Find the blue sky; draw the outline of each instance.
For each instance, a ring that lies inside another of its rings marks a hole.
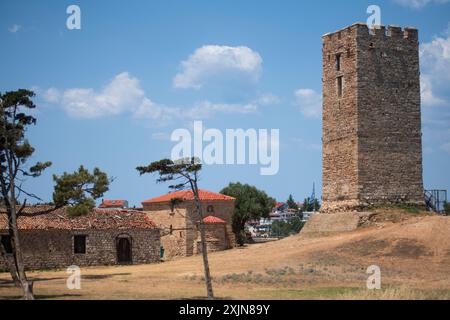
[[[259,166],[238,165],[206,166],[202,174],[201,188],[218,191],[230,182],[239,181],[255,185],[279,200],[285,200],[291,192],[298,201],[311,194],[313,181],[320,196],[321,182],[321,129],[320,108],[321,86],[321,35],[367,19],[366,9],[371,3],[381,6],[382,24],[412,25],[420,29],[422,67],[424,167],[425,187],[450,189],[450,173],[448,169],[450,150],[450,2],[443,0],[331,1],[164,1],[4,1],[0,2],[0,37],[2,45],[0,52],[0,92],[30,87],[38,93],[36,99],[38,124],[29,131],[29,139],[36,148],[33,160],[51,160],[54,164],[41,178],[26,181],[29,190],[50,202],[53,188],[52,174],[75,171],[81,163],[90,168],[97,166],[116,178],[105,198],[128,199],[131,204],[139,205],[140,201],[167,192],[167,185],[156,185],[153,176],[139,177],[134,167],[168,157],[174,144],[169,138],[173,130],[179,128],[192,130],[193,120],[203,120],[204,127],[224,130],[230,128],[280,129],[280,170],[276,176],[260,176]],[[66,7],[76,3],[81,9],[81,30],[68,30],[66,26]]]

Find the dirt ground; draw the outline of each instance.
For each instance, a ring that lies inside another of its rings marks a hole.
[[[450,299],[450,217],[414,215],[408,213],[394,214],[390,211],[380,211],[366,226],[353,232],[329,236],[315,237],[293,236],[279,241],[250,245],[246,247],[210,254],[210,261],[216,297],[223,299],[437,299]],[[67,275],[65,270],[28,272],[29,277],[35,280],[35,294],[39,299],[202,299],[205,295],[201,256],[195,256],[157,264],[145,265],[82,268],[81,290],[69,290],[66,285]],[[382,290],[370,291],[366,289],[367,268],[374,264],[381,268]],[[9,274],[3,272],[0,276],[0,299],[14,299],[20,297],[20,291],[11,285]]]

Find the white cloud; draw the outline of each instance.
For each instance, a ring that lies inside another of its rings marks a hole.
[[[429,4],[433,3],[438,4],[444,4],[449,2],[450,0],[393,0],[397,3],[403,6],[412,8],[416,9],[420,9],[424,7]]]
[[[421,97],[422,103],[426,106],[435,106],[444,105],[446,101],[442,99],[435,96],[433,92],[432,83],[429,75],[421,75],[420,82],[421,80]]]
[[[12,26],[8,28],[8,31],[12,33],[16,33],[22,29],[22,26],[17,24],[16,24],[12,25]]]
[[[98,92],[91,88],[77,88],[65,90],[62,95],[62,104],[65,110],[73,117],[86,118],[94,118],[111,115],[117,115],[127,111],[133,111],[137,106],[143,102],[144,96],[144,92],[141,88],[138,79],[130,76],[127,72],[123,72],[115,77],[108,85]]]
[[[256,113],[258,109],[258,105],[253,103],[245,104],[235,104],[217,103],[213,103],[209,101],[203,101],[196,104],[191,108],[185,111],[184,110],[184,115],[189,118],[194,119],[201,119],[208,118],[217,113],[228,114],[245,114]]]
[[[60,101],[61,95],[61,94],[58,89],[52,87],[48,89],[42,94],[42,95],[45,101],[52,103],[56,103]]]
[[[221,77],[227,78],[231,75],[241,80],[245,79],[252,82],[256,82],[259,79],[261,71],[262,59],[258,53],[247,47],[243,46],[236,47],[212,45],[206,45],[196,50],[187,60],[181,62],[181,72],[176,75],[173,80],[173,86],[176,88],[189,89],[187,88],[200,89],[208,82]]]
[[[431,106],[447,104],[448,102],[445,96],[449,96],[448,84],[450,80],[450,33],[447,32],[445,36],[435,38],[431,41],[427,43],[423,43],[420,48],[420,54],[422,73],[421,79],[422,95],[422,101],[425,106]]]
[[[163,121],[169,121],[174,118],[181,115],[181,109],[177,108],[168,107],[155,103],[148,98],[144,98],[142,102],[134,112],[134,116],[137,118],[149,119]]]
[[[127,113],[132,114],[134,118],[154,120],[163,125],[174,119],[186,118],[198,120],[211,117],[217,114],[248,114],[257,112],[259,106],[257,102],[229,104],[225,103],[214,103],[207,100],[197,103],[190,107],[171,107],[160,104],[153,101],[147,96],[142,88],[138,79],[126,72],[122,72],[115,77],[101,90],[96,90],[92,88],[73,88],[61,91],[53,87],[49,88],[42,94],[42,98],[46,101],[53,104],[60,104],[69,115],[76,118],[86,118],[90,119]]]
[[[267,93],[260,95],[258,99],[254,102],[262,106],[275,105],[279,104],[281,101],[281,99],[277,96],[271,93]]]
[[[296,104],[299,106],[300,110],[304,116],[314,118],[320,118],[322,111],[322,96],[314,90],[310,89],[299,89],[295,92],[296,100]]]

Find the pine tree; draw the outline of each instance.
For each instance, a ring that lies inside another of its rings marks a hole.
[[[208,299],[214,299],[214,296],[208,258],[204,220],[198,186],[199,174],[202,168],[199,159],[195,158],[186,158],[175,162],[169,159],[165,159],[154,162],[147,166],[141,166],[136,168],[141,175],[149,173],[157,173],[159,177],[156,182],[165,182],[176,181],[176,184],[170,185],[169,188],[173,190],[180,190],[188,188],[193,192],[197,212],[200,218],[199,225],[201,241],[202,253],[204,267],[205,281]]]
[[[16,284],[22,288],[24,299],[30,300],[34,299],[33,290],[33,282],[28,280],[26,275],[18,223],[18,219],[23,213],[26,207],[27,199],[20,205],[19,197],[24,196],[25,197],[41,200],[38,196],[28,192],[24,189],[23,184],[25,178],[30,177],[34,178],[40,176],[43,171],[51,165],[51,162],[37,163],[33,166],[29,167],[27,164],[29,159],[33,154],[35,150],[25,137],[26,130],[30,125],[35,125],[37,120],[32,116],[26,113],[36,107],[32,99],[35,94],[28,90],[20,89],[13,92],[0,93],[0,182],[1,200],[7,214],[10,243],[12,250],[14,263],[8,263],[11,275]],[[6,251],[2,240],[0,244],[0,252],[4,255]]]

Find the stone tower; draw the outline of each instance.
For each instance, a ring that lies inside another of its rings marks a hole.
[[[423,191],[419,64],[418,33],[417,29],[392,26],[369,30],[366,24],[357,23],[349,27],[323,36],[323,212],[330,212],[360,209],[371,205],[395,203],[406,203],[422,206],[424,202]]]

